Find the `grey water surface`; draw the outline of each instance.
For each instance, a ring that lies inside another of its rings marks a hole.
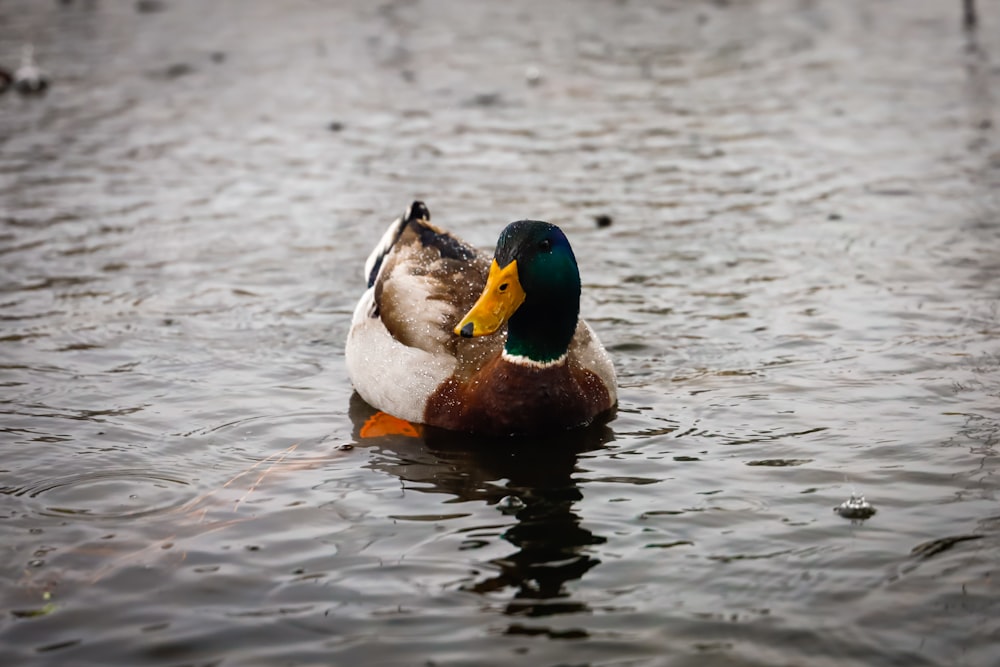
[[[238,0],[1,0],[0,65],[14,70],[27,43],[52,82],[46,95],[0,95],[0,665],[516,665],[551,666],[997,665],[1000,661],[1000,139],[1000,1],[978,1],[980,26],[964,32],[960,0],[763,0],[531,2]],[[510,220],[535,217],[561,225],[573,244],[584,279],[583,313],[608,347],[619,372],[621,406],[613,421],[580,432],[503,444],[441,434],[360,438],[371,409],[353,397],[342,354],[368,251],[413,198],[427,202],[435,222],[486,248]],[[832,510],[856,493],[878,512],[853,522]]]

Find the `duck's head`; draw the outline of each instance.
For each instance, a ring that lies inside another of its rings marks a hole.
[[[496,332],[505,322],[509,322],[505,351],[509,355],[543,363],[559,359],[565,354],[577,326],[581,285],[578,266],[568,240],[559,227],[545,222],[523,220],[509,224],[500,235],[484,291],[476,303],[454,329],[456,334],[466,337],[487,335]]]

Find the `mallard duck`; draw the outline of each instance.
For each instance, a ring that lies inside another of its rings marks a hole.
[[[578,317],[581,285],[577,261],[566,237],[559,228],[546,222],[525,220],[513,222],[502,231],[492,258],[430,223],[430,212],[419,200],[390,225],[364,266],[368,288],[356,306],[346,345],[347,369],[357,393],[374,408],[406,421],[459,431],[489,435],[535,434],[583,426],[610,412],[617,403],[616,378],[611,359],[590,327]]]

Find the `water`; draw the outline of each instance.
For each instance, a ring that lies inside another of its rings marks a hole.
[[[0,354],[3,412],[0,452],[0,650],[5,665],[996,665],[999,648],[997,445],[1000,438],[1000,117],[1000,3],[981,1],[978,33],[962,32],[960,2],[893,0],[872,4],[797,1],[514,3],[400,2],[7,2],[0,9],[0,64],[15,68],[26,40],[53,81],[45,97],[0,96]],[[436,222],[485,247],[513,218],[543,218],[564,227],[582,264],[585,315],[616,358],[622,404],[613,422],[563,439],[490,448],[464,437],[358,439],[368,408],[351,396],[342,350],[366,255],[385,227],[414,197],[427,201]],[[856,493],[878,511],[863,522],[832,511]]]

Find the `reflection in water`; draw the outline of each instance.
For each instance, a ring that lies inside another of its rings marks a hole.
[[[412,431],[412,435],[387,435],[370,439],[380,455],[373,457],[369,467],[398,476],[403,482],[418,483],[414,490],[454,496],[460,502],[475,501],[516,506],[516,522],[501,537],[517,549],[512,554],[489,561],[496,569],[492,575],[463,586],[467,590],[485,595],[511,588],[515,594],[504,610],[506,614],[536,616],[586,611],[585,603],[570,600],[564,584],[579,578],[601,562],[587,552],[587,546],[604,543],[607,539],[581,527],[582,518],[572,510],[583,494],[573,478],[580,453],[598,450],[615,437],[607,424],[596,424],[584,429],[537,438],[495,439],[431,429]],[[356,437],[375,413],[356,393],[351,397],[350,412]]]
[[[982,152],[989,148],[993,124],[993,103],[991,87],[990,59],[986,48],[981,44],[976,32],[969,32],[966,36],[964,66],[966,76],[963,88],[964,102],[969,116],[968,122],[972,132],[972,139],[967,147],[973,152]]]

